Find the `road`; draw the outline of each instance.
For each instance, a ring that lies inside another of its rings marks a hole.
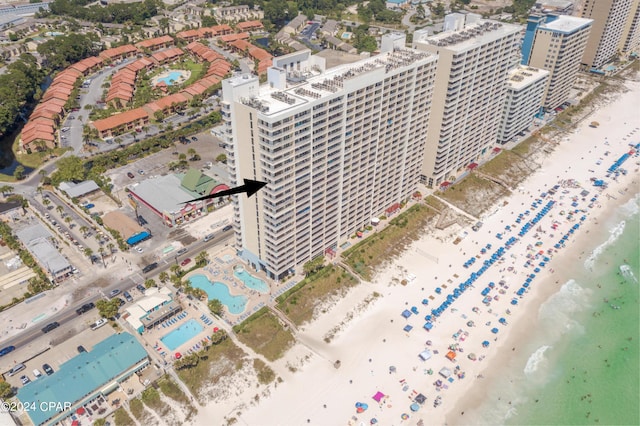
[[[140,281],[140,273],[137,272],[130,275],[125,279],[100,290],[101,295],[95,295],[80,301],[55,315],[48,318],[48,323],[57,321],[61,326],[68,322],[83,318],[74,311],[85,303],[94,302],[105,297],[111,290],[118,289],[123,292],[128,291],[138,284],[142,284]],[[173,263],[188,257],[194,256],[213,245],[217,245],[228,244],[228,241],[232,239],[233,230],[223,232],[216,234],[213,239],[207,242],[200,240],[188,247],[188,251],[182,255],[167,258],[158,262],[159,266],[149,274],[145,274],[145,278],[149,278],[169,269]],[[28,344],[34,340],[43,336],[42,327],[29,327],[18,335],[1,342],[0,347],[5,347],[11,345],[19,348]]]

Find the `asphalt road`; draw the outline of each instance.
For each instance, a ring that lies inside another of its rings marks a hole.
[[[75,310],[84,304],[91,302],[95,302],[102,298],[106,298],[111,290],[118,289],[122,292],[127,291],[142,283],[134,278],[141,276],[136,272],[124,280],[113,284],[101,290],[102,295],[95,295],[78,302],[57,314],[48,318],[47,324],[56,321],[62,326],[66,323],[84,317],[76,314]],[[194,256],[204,249],[217,244],[227,243],[227,241],[232,239],[233,230],[224,232],[220,232],[215,235],[213,239],[207,242],[200,240],[188,247],[188,251],[184,254],[180,256],[175,256],[158,262],[158,267],[148,274],[145,274],[145,278],[149,278],[169,269],[174,262],[181,259]],[[18,335],[4,341],[0,344],[0,348],[12,345],[17,348],[26,345],[34,340],[46,335],[41,330],[46,324],[42,322],[42,326],[28,328]]]

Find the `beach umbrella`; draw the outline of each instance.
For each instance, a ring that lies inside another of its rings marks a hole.
[[[517,299],[513,299],[511,302],[512,305],[517,305],[518,303]]]
[[[423,305],[428,305],[429,302],[428,299],[423,299],[422,302]]]
[[[497,329],[499,328],[495,328],[491,329],[491,331],[493,334],[497,334],[499,330]]]
[[[475,325],[473,321],[468,321],[467,324],[468,327],[473,327]]]
[[[404,412],[401,416],[402,421],[403,420],[407,420],[409,419],[409,415],[405,413]]]
[[[419,410],[420,407],[419,404],[415,403],[412,403],[410,406],[411,411],[415,412]]]
[[[430,315],[426,315],[425,318],[426,321],[430,321],[432,320],[432,316]]]
[[[488,347],[490,345],[489,341],[486,341],[486,340],[482,342],[482,346],[484,347]]]
[[[427,330],[431,330],[433,328],[433,324],[431,322],[427,322],[424,324],[424,328]]]
[[[499,321],[501,324],[506,324],[506,319],[504,318],[500,318]]]
[[[370,424],[373,425],[378,423],[378,420],[376,418],[372,418],[370,421]]]
[[[475,354],[473,353],[471,353],[467,355],[468,359],[473,360],[471,361],[475,361],[477,359]]]

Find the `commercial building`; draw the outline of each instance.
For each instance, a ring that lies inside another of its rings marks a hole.
[[[88,352],[80,353],[63,364],[50,376],[45,375],[18,389],[17,398],[26,407],[33,407],[25,411],[34,425],[53,425],[73,415],[80,409],[84,412],[84,405],[96,404],[109,411],[104,397],[118,388],[119,384],[149,364],[148,354],[136,338],[127,332],[113,335],[98,343]]]
[[[498,131],[498,142],[505,143],[511,140],[519,133],[525,130],[532,124],[534,117],[540,110],[549,72],[545,70],[520,65],[515,69],[510,72],[507,84],[507,92],[503,110]]]
[[[550,74],[543,101],[543,107],[547,110],[551,110],[559,106],[568,100],[570,91],[575,81],[582,59],[593,20],[563,15],[533,15],[528,18],[526,31],[522,46],[522,64],[547,70]]]
[[[183,310],[179,302],[173,300],[171,292],[167,287],[158,288],[156,287],[150,287],[145,292],[145,296],[139,299],[126,308],[126,312],[123,317],[135,331],[141,334],[146,330],[150,330],[172,316]]]
[[[325,70],[324,58],[313,56],[306,50],[275,58],[268,72],[268,83],[260,86],[257,78],[246,75],[224,80],[222,110],[228,154],[228,163],[234,186],[246,178],[267,182],[267,186],[252,197],[234,196],[236,243],[240,254],[250,265],[275,279],[282,278],[310,259],[336,249],[339,241],[367,225],[388,207],[411,196],[418,185],[435,72],[436,55],[404,48],[404,37],[399,37],[392,49],[375,57]]]
[[[521,27],[483,19],[476,15],[450,14],[445,19],[446,31],[429,37],[426,30],[416,31],[414,35],[414,48],[439,55],[431,114],[429,121],[422,174],[422,180],[429,187],[437,187],[457,175],[469,165],[475,162],[495,143],[506,90],[508,74],[517,64]]]
[[[631,8],[634,0],[584,0],[580,16],[584,18],[594,19],[582,59],[582,64],[586,67],[594,69],[600,69],[603,65],[612,60],[617,53],[628,20],[631,14]]]
[[[224,190],[229,190],[229,186],[219,182],[195,169],[191,169],[185,174],[171,174],[150,178],[129,187],[129,193],[135,202],[148,207],[153,213],[162,218],[164,224],[171,227],[181,224],[207,214],[209,205],[225,203],[223,199],[205,200],[191,202],[187,201]]]
[[[52,282],[61,282],[72,274],[73,267],[66,258],[58,250],[55,240],[49,231],[39,223],[16,231],[16,235],[38,263],[41,268],[48,274]]]

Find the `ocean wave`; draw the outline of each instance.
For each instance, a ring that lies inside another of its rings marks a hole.
[[[636,215],[640,212],[640,193],[638,193],[624,204],[620,207],[619,211],[626,217],[630,217]]]
[[[598,257],[606,248],[614,243],[623,233],[624,229],[626,225],[626,221],[622,219],[610,232],[610,236],[606,241],[595,248],[590,255],[584,262],[584,267],[588,270],[592,270]]]
[[[546,360],[544,355],[547,350],[552,347],[548,345],[544,345],[537,349],[528,359],[524,369],[524,373],[528,376],[537,373],[538,369],[543,366]]]
[[[624,277],[629,281],[633,282],[634,283],[638,283],[638,279],[636,278],[630,265],[626,264],[622,264],[619,268],[622,275]]]
[[[583,327],[575,319],[576,313],[589,308],[589,300],[590,290],[582,287],[572,278],[562,285],[559,291],[553,295],[540,306],[538,313],[540,319],[545,329],[545,336],[549,339],[557,339],[570,332],[583,333]]]

